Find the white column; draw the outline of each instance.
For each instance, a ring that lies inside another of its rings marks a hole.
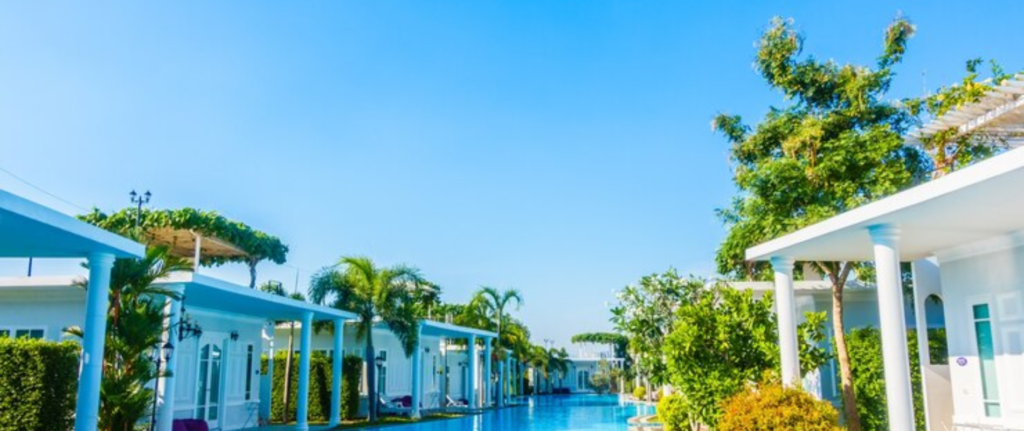
[[[779,339],[781,357],[782,381],[785,385],[793,387],[801,387],[801,377],[798,350],[797,333],[796,329],[797,324],[793,280],[792,274],[794,266],[794,259],[787,257],[775,256],[770,259],[775,276],[775,284]]]
[[[175,374],[178,355],[173,350],[169,359],[165,357],[164,375],[161,379],[159,397],[161,401],[158,408],[156,427],[156,431],[172,431],[173,417],[175,406],[176,381]],[[167,315],[167,329],[165,333],[164,342],[169,343],[176,348],[178,347],[177,328],[182,316],[180,315],[181,307],[181,296],[184,292],[184,285],[173,285],[165,288],[178,297],[167,297],[166,303]]]
[[[926,305],[930,294],[942,294],[940,271],[937,261],[933,258],[917,260],[912,263],[913,293],[918,351],[919,356],[923,398],[924,403],[925,429],[932,430],[932,407],[929,403],[929,377],[927,371],[931,362],[928,344],[928,326],[926,310]]]
[[[273,400],[272,391],[273,379],[275,360],[275,338],[276,326],[272,321],[264,328],[268,345],[268,350],[267,371],[266,375],[261,375],[260,384],[260,410],[263,418],[270,418]]]
[[[77,394],[75,431],[96,431],[98,424],[103,359],[109,302],[109,291],[111,271],[115,259],[113,255],[97,253],[88,256],[89,276],[83,332],[79,385]]]
[[[334,345],[333,350],[332,373],[331,412],[330,413],[329,426],[333,428],[341,423],[341,412],[342,372],[342,365],[344,357],[343,350],[344,324],[344,320],[340,319],[335,319],[334,324]]]
[[[483,385],[485,393],[484,398],[484,407],[490,407],[492,400],[492,386],[491,382],[492,378],[492,354],[491,339],[487,338],[485,343],[484,356],[484,383]]]
[[[898,247],[899,229],[890,225],[879,225],[868,228],[874,246],[875,266],[877,278],[877,291],[882,341],[883,359],[889,421],[889,430],[894,431],[914,431],[914,417],[906,329]]]
[[[468,369],[466,386],[467,390],[466,398],[468,401],[470,408],[480,408],[480,403],[476,393],[475,388],[477,380],[477,367],[476,338],[475,336],[470,336],[467,340],[467,360]]]
[[[227,392],[228,378],[234,371],[231,366],[232,356],[232,345],[233,342],[230,337],[224,339],[221,346],[222,350],[220,364],[219,392],[217,404],[219,423],[222,424],[225,422],[225,413],[227,410]]]
[[[308,410],[309,388],[311,347],[312,321],[313,313],[308,311],[303,313],[301,321],[300,347],[299,362],[299,370],[297,396],[296,431],[306,431],[309,429],[308,422]]]
[[[411,396],[412,400],[412,410],[410,416],[413,419],[419,419],[421,411],[420,407],[422,395],[422,383],[423,377],[422,368],[422,353],[421,324],[417,322],[417,340],[413,354],[412,361],[412,392]]]

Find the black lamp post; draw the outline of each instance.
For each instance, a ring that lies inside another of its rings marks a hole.
[[[381,389],[382,370],[386,360],[381,353],[378,353],[374,361],[377,368],[376,382],[373,383],[376,385],[376,393],[378,398],[382,396]],[[374,411],[377,412],[379,411],[379,403],[374,401],[368,401],[368,405],[373,405]]]
[[[154,431],[157,417],[157,400],[159,396],[159,392],[160,378],[159,374],[162,366],[166,361],[169,361],[173,353],[174,347],[169,340],[162,345],[160,349],[154,349],[152,360],[155,362],[158,376],[155,382],[150,431]]]
[[[140,196],[134,189],[130,193],[131,202],[137,206],[137,210],[135,223],[135,227],[138,228],[140,224],[141,218],[141,214],[142,206],[148,203],[152,195],[150,191],[147,191]]]

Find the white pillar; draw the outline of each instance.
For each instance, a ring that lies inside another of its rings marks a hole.
[[[879,225],[868,228],[874,246],[875,266],[877,278],[877,289],[883,356],[883,360],[889,421],[889,430],[894,431],[914,431],[914,417],[906,329],[898,247],[899,229],[890,225]]]
[[[158,408],[156,427],[156,431],[172,431],[173,417],[175,406],[176,381],[175,374],[178,355],[173,350],[170,357],[166,359],[164,366],[164,375],[161,379],[159,397],[161,401]],[[178,297],[168,297],[166,301],[167,323],[167,329],[165,333],[164,342],[169,343],[176,348],[178,347],[177,328],[182,317],[180,313],[181,309],[181,296],[184,292],[184,285],[173,285],[166,288]]]
[[[260,410],[263,418],[270,418],[273,400],[272,391],[274,368],[275,363],[274,359],[275,355],[275,339],[276,325],[271,321],[264,329],[266,335],[264,336],[267,340],[268,344],[268,350],[267,371],[265,375],[261,375],[260,384]]]
[[[777,314],[782,374],[782,382],[786,385],[792,387],[801,387],[801,377],[798,350],[797,333],[796,329],[797,324],[793,280],[792,274],[795,261],[790,257],[775,256],[770,259],[775,276],[775,287],[777,303]]]
[[[301,321],[300,347],[299,362],[299,370],[297,396],[296,431],[306,431],[309,429],[308,422],[308,409],[310,366],[312,324],[313,313],[308,311],[303,313]]]
[[[341,423],[341,412],[342,372],[342,365],[344,357],[343,348],[344,326],[344,320],[340,319],[335,319],[334,324],[334,345],[333,350],[332,373],[331,412],[330,413],[329,426],[333,428]]]
[[[102,377],[103,354],[104,352],[111,271],[115,258],[109,254],[96,253],[88,255],[89,276],[83,332],[79,385],[77,394],[75,431],[93,431],[97,430],[100,399],[100,389]]]
[[[484,385],[483,383],[484,391],[484,407],[490,407],[492,400],[492,386],[491,382],[492,372],[492,354],[491,339],[487,338],[485,343],[484,356]]]
[[[467,340],[467,361],[468,369],[466,386],[467,390],[466,398],[471,408],[478,408],[481,406],[475,390],[477,379],[477,367],[476,338],[475,336],[470,336]]]
[[[422,381],[423,380],[422,365],[422,352],[421,325],[418,321],[417,326],[417,340],[413,354],[412,361],[412,392],[411,396],[412,400],[412,410],[410,416],[413,419],[419,419],[421,415]]]
[[[224,424],[225,413],[227,410],[227,392],[228,378],[234,371],[231,366],[232,358],[232,341],[230,337],[223,340],[221,348],[222,350],[220,364],[219,389],[220,387],[217,404],[219,423]]]

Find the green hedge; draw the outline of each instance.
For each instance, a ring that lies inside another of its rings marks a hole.
[[[864,431],[888,431],[884,370],[882,357],[881,334],[878,328],[869,327],[852,329],[847,336],[848,349],[850,354],[853,382],[857,403],[857,408]],[[916,334],[915,330],[908,330],[907,333],[916,427],[920,431],[925,431],[924,405]]]
[[[310,358],[310,366],[311,374],[309,392],[309,421],[328,421],[330,416],[332,377],[332,362],[325,356],[315,352]],[[352,356],[344,358],[343,367],[342,396],[342,418],[353,418],[358,410],[359,398],[359,388],[362,360]],[[286,358],[286,352],[278,351],[275,355],[274,375],[272,377],[271,421],[282,422],[284,412],[283,395]],[[298,375],[299,354],[297,352],[293,357],[289,396],[288,415],[289,421],[294,421],[297,409]],[[262,360],[262,371],[266,372],[267,365],[265,356]],[[357,372],[348,372],[351,367],[356,367]],[[355,386],[355,390],[348,389]]]
[[[0,338],[0,431],[57,431],[70,430],[73,425],[73,416],[75,408],[75,397],[77,390],[80,346],[72,342],[55,342],[39,340]]]

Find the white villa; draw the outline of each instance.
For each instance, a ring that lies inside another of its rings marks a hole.
[[[357,341],[350,331],[313,335],[313,322],[328,321],[341,328],[356,316],[352,313],[270,294],[196,273],[178,273],[158,283],[181,294],[183,299],[166,301],[170,317],[164,337],[167,376],[158,380],[157,431],[172,431],[174,419],[203,419],[211,429],[231,430],[255,428],[270,412],[269,376],[260,376],[260,356],[273,357],[273,347],[287,345],[275,340],[275,321],[297,321],[298,353],[326,350],[332,355],[333,375],[340,376],[342,355],[333,355],[333,351],[357,351]],[[79,258],[89,260],[89,278],[48,276],[0,278],[0,335],[61,340],[67,327],[80,326],[85,331],[75,418],[75,431],[95,431],[97,427],[102,356],[104,348],[110,272],[115,258],[136,258],[144,256],[144,246],[12,194],[0,190],[0,258]],[[406,358],[389,334],[377,333],[376,341],[387,358],[386,391],[412,396],[410,416],[419,417],[420,409],[440,407],[437,373],[430,372],[438,364],[441,347],[456,339],[469,340],[468,354],[478,360],[465,362],[466,353],[461,356],[468,374],[477,377],[474,384],[454,383],[455,396],[469,401],[467,407],[501,406],[508,397],[491,396],[491,366],[490,343],[497,334],[424,320],[420,325],[421,343],[410,358]],[[295,431],[308,430],[310,355],[300,354],[297,361],[298,385]],[[333,379],[330,424],[340,424],[340,379]],[[213,238],[194,239],[197,256],[209,247],[222,248],[231,246]],[[502,361],[495,366],[497,372],[514,368]],[[75,285],[78,281],[87,281],[88,290]],[[268,374],[273,374],[274,362],[270,359]]]
[[[908,352],[906,340],[907,316],[900,275],[900,262],[912,262],[914,327],[928,327],[927,317],[938,313],[927,304],[941,304],[948,337],[948,377],[926,366],[922,377],[926,395],[926,421],[930,430],[1024,430],[1024,278],[1018,268],[1024,268],[1024,202],[1014,197],[1024,184],[1024,149],[1017,148],[926,183],[746,250],[749,261],[769,261],[774,269],[784,381],[796,386],[801,383],[796,334],[800,296],[793,280],[794,263],[804,261],[873,261],[877,275],[874,292],[882,340],[890,430],[898,431],[914,430],[909,354],[918,354],[923,364],[931,364],[927,343],[927,331],[917,331],[920,351]],[[1018,75],[973,105],[948,114],[921,129],[915,138],[953,128],[960,133],[977,133],[1013,148],[1024,142],[1024,76]]]

